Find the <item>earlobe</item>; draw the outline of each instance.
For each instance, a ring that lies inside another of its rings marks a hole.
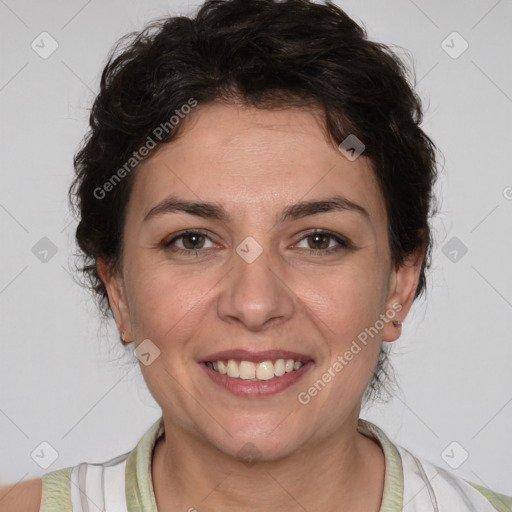
[[[383,330],[383,341],[391,342],[396,340],[400,337],[402,324],[408,313],[412,305],[420,275],[424,257],[424,247],[421,248],[407,256],[404,262],[394,271],[391,277],[390,286],[391,293],[386,304],[386,315],[389,319]]]
[[[106,289],[108,296],[109,304],[121,336],[122,343],[129,343],[132,338],[130,316],[123,280],[121,276],[113,275],[110,265],[101,258],[97,258],[96,263],[98,273]]]

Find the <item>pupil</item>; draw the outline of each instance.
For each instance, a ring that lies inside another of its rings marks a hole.
[[[184,245],[188,248],[193,249],[198,248],[194,245],[197,243],[197,238],[199,238],[203,236],[204,235],[198,234],[188,234],[184,236]],[[189,239],[194,239],[191,244],[188,243],[187,240],[191,240]],[[189,244],[190,245],[192,246],[190,248]]]
[[[323,246],[320,248],[325,248],[328,246],[328,242],[327,244],[319,242],[319,239],[323,239],[324,241],[328,238],[326,235],[320,234],[315,234],[310,236],[314,239],[314,244],[320,243]]]

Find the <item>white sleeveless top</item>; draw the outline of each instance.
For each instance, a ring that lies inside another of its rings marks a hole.
[[[157,440],[165,432],[162,416],[150,428],[132,451],[100,464],[85,463],[55,471],[43,475],[43,490],[40,512],[157,512],[151,476],[152,453]],[[386,466],[384,488],[380,512],[512,512],[512,498],[460,478],[425,460],[420,460],[404,448],[393,444],[379,427],[365,420],[359,419],[358,428],[359,432],[378,441],[384,452]]]

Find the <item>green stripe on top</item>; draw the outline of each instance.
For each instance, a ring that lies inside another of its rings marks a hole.
[[[153,489],[151,472],[152,452],[158,438],[163,432],[163,417],[160,417],[150,428],[144,435],[135,448],[130,453],[127,460],[125,476],[126,484],[126,499],[128,512],[157,512],[156,502]]]
[[[164,432],[163,417],[160,417],[149,429],[128,456],[125,475],[125,492],[128,512],[158,512],[153,487],[151,470],[153,449],[157,440]],[[379,427],[368,421],[359,418],[357,429],[360,433],[378,441],[384,451],[385,459],[385,471],[383,495],[379,512],[394,512],[401,511],[403,507],[403,484],[402,465],[400,455],[396,447]],[[47,473],[42,476],[43,484],[40,512],[72,512],[70,476],[73,468],[69,467]],[[497,512],[512,512],[512,497],[497,493],[475,483],[466,481],[481,493],[495,508]]]
[[[128,512],[158,512],[152,482],[151,468],[152,460],[152,452],[157,440],[164,431],[163,417],[160,417],[148,430],[128,457],[126,467],[126,498]],[[358,431],[363,434],[378,441],[384,452],[386,462],[384,488],[381,506],[378,512],[394,512],[402,510],[403,500],[403,481],[401,460],[397,449],[382,430],[374,424],[362,419],[358,419]]]
[[[73,467],[70,467],[46,473],[41,477],[43,482],[40,512],[72,512],[72,505],[70,492],[71,486],[70,477]]]
[[[497,493],[489,489],[475,483],[466,480],[466,481],[484,495],[488,500],[496,509],[499,512],[512,512],[512,497]]]
[[[384,451],[385,459],[385,473],[384,486],[381,506],[378,512],[394,512],[401,511],[403,506],[403,484],[402,465],[400,455],[394,445],[389,439],[382,429],[376,425],[360,418],[358,421],[358,426],[357,430],[361,433],[378,441]]]

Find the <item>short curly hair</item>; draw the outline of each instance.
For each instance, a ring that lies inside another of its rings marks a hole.
[[[105,259],[114,273],[122,268],[123,231],[127,205],[137,166],[106,195],[97,193],[148,139],[157,127],[165,123],[193,97],[200,105],[215,101],[236,102],[262,109],[316,107],[324,114],[326,132],[336,146],[353,134],[365,144],[364,155],[369,158],[384,198],[388,216],[388,237],[392,261],[396,267],[403,263],[406,256],[422,246],[426,250],[414,299],[426,290],[426,270],[430,265],[433,238],[429,221],[436,207],[433,188],[437,175],[435,145],[420,127],[423,115],[421,102],[409,77],[409,71],[399,57],[386,45],[368,40],[366,30],[355,22],[341,9],[330,2],[316,3],[306,0],[206,0],[194,17],[172,16],[156,19],[139,32],[133,32],[120,39],[111,51],[101,77],[100,90],[91,108],[90,128],[74,158],[75,176],[69,191],[69,200],[78,223],[76,234],[84,285],[92,290],[105,320],[111,313],[106,289],[97,271],[97,258]],[[383,344],[378,364],[365,396],[379,398],[389,375],[388,350]],[[179,123],[158,141],[158,145],[173,141],[184,123]]]

